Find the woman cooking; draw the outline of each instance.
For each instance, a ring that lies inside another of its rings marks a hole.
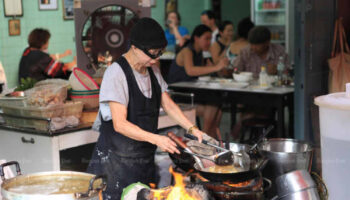
[[[100,135],[87,171],[96,174],[107,174],[107,188],[103,195],[104,199],[114,199],[119,200],[123,189],[131,183],[140,182],[146,184],[155,183],[155,170],[154,157],[157,146],[162,150],[171,153],[179,153],[175,143],[168,137],[156,134],[158,123],[159,109],[161,104],[166,113],[175,120],[185,129],[196,136],[201,140],[203,136],[208,136],[201,131],[187,119],[179,108],[171,99],[166,91],[167,85],[163,79],[158,68],[155,65],[167,44],[164,32],[159,24],[154,20],[150,18],[142,18],[133,27],[130,34],[131,48],[115,62],[107,68],[102,81],[100,93],[100,114],[99,116],[101,120]]]

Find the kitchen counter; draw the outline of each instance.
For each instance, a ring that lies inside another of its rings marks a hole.
[[[98,140],[99,133],[91,129],[91,123],[89,124],[82,124],[73,128],[67,128],[53,132],[50,134],[32,129],[11,127],[4,124],[0,124],[0,159],[4,159],[8,161],[14,160],[19,162],[22,169],[23,174],[47,171],[60,171],[60,151],[88,144],[94,143]],[[176,125],[176,123],[167,115],[162,111],[159,118],[158,128],[160,129]],[[181,107],[187,117],[195,124],[195,107]]]

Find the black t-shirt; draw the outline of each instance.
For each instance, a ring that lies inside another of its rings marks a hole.
[[[56,61],[50,57],[50,55],[40,50],[34,50],[28,47],[24,51],[20,61],[19,68],[19,80],[22,78],[30,77],[37,80],[38,81],[43,80],[49,78],[59,78],[68,79],[70,72],[66,71],[63,71],[63,69],[64,63],[63,63]]]

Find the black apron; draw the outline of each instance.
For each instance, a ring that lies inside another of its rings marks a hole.
[[[100,129],[100,135],[96,145],[87,172],[95,174],[103,174],[107,175],[107,188],[103,195],[104,200],[119,200],[123,189],[132,183],[139,182],[146,184],[152,183],[156,183],[156,174],[154,158],[156,146],[150,143],[137,141],[123,135],[114,130],[112,120],[106,121],[102,119],[102,123]],[[152,90],[152,94],[151,98],[145,97],[139,88],[131,68],[125,58],[122,55],[117,61],[121,67],[125,74],[128,86],[129,96],[129,102],[127,110],[127,120],[144,130],[149,132],[156,133],[158,125],[158,120],[161,96],[161,88],[151,68],[147,68],[150,76]]]

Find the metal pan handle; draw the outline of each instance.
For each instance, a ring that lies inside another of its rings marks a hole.
[[[106,180],[106,176],[104,175],[97,175],[92,178],[91,179],[89,183],[89,187],[87,192],[85,193],[75,193],[75,196],[77,199],[82,198],[86,198],[91,196],[93,191],[97,191],[98,192],[103,191],[105,190],[107,185]],[[100,187],[99,187],[95,189],[93,187],[94,182],[99,179],[102,179],[102,183],[101,183]]]
[[[17,176],[22,175],[20,167],[18,162],[16,161],[11,161],[0,165],[0,175],[2,180],[4,181],[5,179],[4,167],[12,165],[16,165],[16,168]]]
[[[183,149],[188,150],[188,149],[187,145],[183,142],[172,132],[168,132],[168,137],[173,140],[176,144],[183,148]],[[191,153],[193,152],[191,151],[190,151]]]
[[[168,137],[171,139],[178,145],[184,149],[186,149],[184,150],[190,153],[193,153],[189,147],[188,149],[188,146],[183,142],[172,132],[168,132]],[[192,154],[193,158],[194,158],[196,163],[198,163],[199,166],[202,170],[204,167],[204,166],[201,160],[196,156]]]

